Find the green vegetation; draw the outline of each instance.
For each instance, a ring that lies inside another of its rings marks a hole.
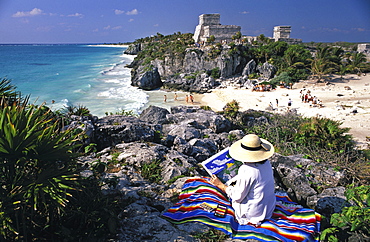
[[[232,41],[226,47],[219,42],[215,43],[216,39],[215,36],[210,36],[206,43],[208,51],[205,59],[212,60],[223,55],[231,57],[237,54],[247,60],[254,59],[258,65],[268,62],[278,68],[277,75],[283,75],[286,80],[289,76],[289,81],[294,82],[307,79],[310,76],[320,81],[326,80],[330,74],[336,74],[340,75],[351,74],[360,74],[370,71],[370,63],[366,61],[366,55],[356,52],[357,44],[353,43],[340,42],[336,43],[314,43],[296,44],[290,45],[282,41],[275,42],[262,34],[251,45],[241,40],[243,35],[239,32],[232,36]],[[190,33],[186,34],[177,33],[167,36],[157,33],[156,36],[136,40],[134,44],[141,43],[143,50],[139,52],[135,60],[145,66],[150,66],[153,60],[164,60],[166,57],[183,59],[186,48],[193,48],[192,50],[199,54],[203,53],[200,49],[194,48],[194,42]],[[205,70],[210,75],[214,70]],[[236,72],[242,72],[241,67]],[[227,49],[227,53],[223,51]]]
[[[22,98],[20,94],[15,94],[9,81],[3,79],[1,86],[0,133],[0,184],[0,217],[1,221],[0,236],[0,241],[84,241],[114,238],[118,222],[117,215],[120,208],[117,198],[106,196],[101,193],[102,182],[97,176],[83,177],[79,176],[81,168],[77,161],[78,151],[84,137],[80,129],[69,129],[62,131],[60,122],[66,113],[54,113],[46,106],[28,105],[29,97]],[[85,107],[80,107],[79,115],[87,114]],[[85,150],[89,152],[94,151],[94,146],[92,145]]]
[[[343,240],[343,232],[340,232],[341,230],[353,232],[364,235],[368,237],[370,236],[370,186],[363,186],[355,187],[352,185],[347,189],[345,193],[347,200],[345,204],[343,204],[342,212],[332,214],[330,222],[333,227],[326,228],[322,233],[320,239],[323,241],[328,241],[335,242]],[[353,206],[349,206],[350,203]]]
[[[0,234],[5,238],[28,240],[36,235],[39,227],[47,229],[60,219],[61,212],[68,202],[71,196],[70,191],[76,189],[76,181],[77,177],[76,164],[72,159],[77,155],[69,152],[74,148],[73,144],[77,136],[72,134],[71,129],[61,133],[57,130],[58,124],[52,122],[43,111],[41,107],[27,106],[27,97],[23,102],[4,106],[0,111],[0,136],[1,186],[1,201],[0,206],[3,222]]]
[[[198,233],[193,235],[194,238],[199,239],[199,241],[204,242],[219,242],[224,241],[229,238],[228,237],[226,234],[218,230],[214,229],[211,229],[206,232],[202,233],[200,232]]]
[[[143,44],[143,48],[138,54],[135,60],[143,60],[144,65],[148,65],[151,61],[156,59],[163,60],[166,56],[173,57],[177,56],[178,57],[184,57],[186,48],[193,46],[194,42],[192,37],[193,35],[189,33],[185,34],[179,32],[172,35],[165,36],[159,33],[153,37],[149,37],[143,38],[137,40],[132,44]]]
[[[234,100],[231,102],[226,104],[226,105],[223,109],[224,115],[229,118],[235,118],[239,111],[239,103],[235,100]]]
[[[154,160],[148,163],[145,163],[141,165],[141,175],[146,179],[147,179],[152,182],[158,183],[160,182],[162,178],[161,173],[162,170],[160,165],[162,161],[158,160]]]

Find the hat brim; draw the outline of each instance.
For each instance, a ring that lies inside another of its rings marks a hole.
[[[250,163],[262,161],[267,159],[271,157],[274,153],[274,147],[271,143],[264,139],[260,138],[261,142],[264,147],[259,150],[253,150],[253,151],[242,148],[241,143],[242,145],[242,140],[237,141],[233,144],[230,146],[229,151],[230,156],[234,159],[243,162]]]

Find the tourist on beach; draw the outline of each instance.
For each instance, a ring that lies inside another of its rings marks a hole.
[[[193,105],[194,102],[194,99],[192,95],[189,95],[190,101]]]
[[[185,97],[186,104],[187,102],[188,104],[189,99],[187,94]]]
[[[165,94],[164,96],[164,102],[168,101],[167,100],[167,96]]]
[[[276,106],[278,109],[278,103],[279,103],[278,99],[276,99]]]
[[[276,200],[274,190],[274,179],[271,165],[269,159],[274,153],[274,148],[272,144],[254,134],[248,134],[240,140],[231,145],[229,151],[230,156],[234,159],[243,162],[238,171],[238,175],[229,180],[226,184],[222,183],[215,175],[212,176],[211,183],[219,188],[226,193],[232,202],[232,206],[235,211],[235,216],[240,225],[252,224],[258,227],[263,220],[271,218],[275,206]]]
[[[289,98],[288,103],[288,111],[292,105],[292,101],[291,98]]]
[[[174,101],[177,101],[177,93],[175,93],[174,96]]]

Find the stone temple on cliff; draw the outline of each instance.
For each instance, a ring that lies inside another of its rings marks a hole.
[[[193,37],[196,43],[206,42],[207,41],[209,37],[213,35],[215,38],[215,42],[218,42],[231,40],[233,35],[234,35],[241,30],[241,26],[231,25],[221,25],[220,22],[220,14],[203,14],[199,16],[199,23],[196,27],[195,32]]]
[[[286,42],[290,44],[295,44],[300,43],[303,41],[300,39],[296,39],[290,38],[291,28],[291,26],[275,26],[273,32],[273,38],[275,41],[282,41]]]
[[[193,37],[196,43],[207,42],[208,38],[213,35],[215,38],[215,42],[228,42],[233,39],[231,37],[241,30],[241,26],[231,25],[220,25],[220,14],[203,14],[199,16],[199,23],[196,27],[195,32]],[[295,44],[302,43],[302,39],[296,39],[290,38],[291,26],[275,26],[273,32],[273,37],[269,39],[276,41],[283,41],[289,44]],[[257,37],[249,36],[245,36],[242,38],[251,43],[257,39]]]

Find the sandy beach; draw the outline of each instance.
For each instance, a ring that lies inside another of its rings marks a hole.
[[[251,109],[258,110],[268,110],[270,105],[274,108],[273,112],[287,112],[289,98],[292,102],[290,109],[294,109],[303,116],[308,117],[312,117],[316,116],[328,118],[342,122],[342,127],[348,127],[352,129],[349,132],[354,138],[360,148],[367,149],[370,143],[367,139],[370,135],[370,75],[363,76],[351,75],[345,75],[342,80],[339,76],[333,76],[328,83],[317,83],[313,81],[302,81],[297,83],[290,89],[282,88],[278,87],[274,90],[267,92],[256,92],[249,89],[242,89],[234,87],[230,87],[222,89],[215,89],[210,93],[195,96],[198,101],[203,105],[209,106],[215,111],[221,111],[225,105],[233,100],[239,101],[240,111]],[[312,97],[315,96],[322,102],[322,107],[315,106],[310,103],[304,103],[301,99],[300,91],[305,89],[305,91],[310,90]]]

